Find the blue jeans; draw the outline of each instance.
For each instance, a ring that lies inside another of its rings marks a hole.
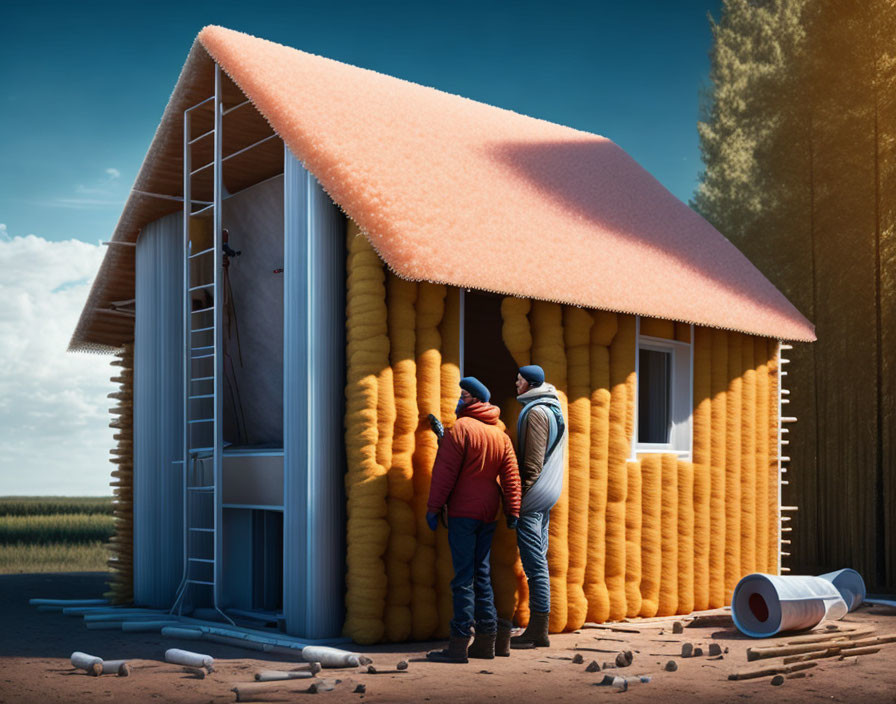
[[[488,523],[471,518],[453,517],[448,519],[448,536],[455,576],[451,583],[453,598],[453,618],[450,625],[452,636],[469,636],[474,621],[477,633],[491,634],[497,631],[497,618],[490,576],[490,550],[497,522]]]
[[[525,513],[520,515],[517,528],[517,540],[521,560],[527,579],[529,591],[529,606],[531,612],[546,613],[550,611],[550,582],[547,558],[549,539],[549,511]]]

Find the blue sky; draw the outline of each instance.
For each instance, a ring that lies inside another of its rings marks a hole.
[[[621,145],[683,201],[692,195],[700,168],[696,129],[699,90],[706,84],[711,40],[707,11],[718,17],[720,0],[673,0],[625,3],[600,0],[591,3],[387,2],[274,2],[255,0],[238,4],[200,2],[184,5],[168,2],[4,3],[0,12],[4,38],[0,45],[0,301],[0,494],[109,495],[111,433],[108,427],[112,370],[108,357],[65,352],[105,248],[97,244],[110,236],[195,35],[205,24],[218,24],[509,109],[605,135]]]
[[[75,238],[94,243],[110,235],[194,37],[202,25],[219,24],[316,53],[521,112],[610,137],[628,151],[677,196],[686,202],[694,190],[700,167],[696,130],[699,89],[706,84],[711,37],[706,13],[718,17],[721,0],[689,0],[562,2],[272,2],[262,0],[241,3],[13,2],[0,12],[5,31],[0,48],[0,156],[0,219],[9,235],[35,234],[52,241]]]

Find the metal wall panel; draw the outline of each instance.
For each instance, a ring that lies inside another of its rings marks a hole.
[[[345,522],[343,425],[345,370],[345,218],[312,176],[286,148],[284,156],[284,317],[284,445],[285,455],[284,586],[283,605],[288,633],[308,638],[340,636],[344,620]]]
[[[183,226],[181,213],[173,213],[147,225],[139,235],[136,246],[134,376],[134,596],[137,604],[166,609],[173,601],[183,571],[182,465],[172,463],[182,456],[183,397],[182,366],[183,362],[182,239]]]

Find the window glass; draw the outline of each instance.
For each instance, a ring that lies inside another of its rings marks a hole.
[[[638,410],[638,443],[671,443],[671,371],[672,353],[642,348],[639,351]]]

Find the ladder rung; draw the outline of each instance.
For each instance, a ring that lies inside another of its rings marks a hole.
[[[196,211],[192,211],[188,214],[191,216],[198,216],[214,208],[214,203],[208,205],[203,207]]]
[[[202,346],[190,348],[192,352],[197,352],[197,351],[214,349],[215,345],[205,345],[207,346]]]
[[[173,460],[172,463],[176,463],[183,464],[184,461],[182,460]]]
[[[210,130],[190,140],[189,140],[188,144],[193,144],[210,135],[214,134],[214,128]]]
[[[213,380],[215,376],[204,376],[206,377],[191,378],[190,381],[193,382],[197,382]]]
[[[250,103],[251,101],[248,99],[232,107],[223,110],[222,115],[226,115],[233,111]]]
[[[210,326],[202,328],[190,330],[192,334],[213,330],[216,328],[213,326]]]
[[[193,579],[187,579],[186,582],[188,583],[201,585],[214,586],[214,582],[210,581],[199,580]]]
[[[253,143],[237,151],[223,157],[222,162],[230,159],[266,142],[270,140],[278,137],[279,136],[275,133]],[[206,167],[200,167],[201,169]]]
[[[203,284],[191,287],[188,290],[191,292],[196,290],[212,288],[216,285],[212,282],[212,283]]]
[[[188,490],[197,491],[212,491],[216,488],[214,485],[210,485],[206,486],[193,486],[187,487]]]
[[[185,112],[190,112],[195,109],[215,99],[215,96],[211,96],[203,100],[186,109]]]
[[[211,247],[200,251],[193,254],[189,255],[189,258],[192,259],[202,256],[211,252],[215,251],[215,247]]]
[[[200,395],[193,395],[189,396],[189,399],[194,400],[192,399],[210,398],[214,397],[214,394],[202,394]]]
[[[209,418],[207,419],[202,419],[192,420],[188,421],[189,424],[206,423],[210,422],[214,422],[215,418]]]
[[[209,528],[190,527],[189,529],[190,531],[199,532],[208,532],[213,533],[215,529]]]
[[[210,564],[214,564],[214,560],[212,559],[200,558],[188,558],[189,561],[194,562],[206,563]]]
[[[190,172],[190,176],[192,176],[213,166],[214,165],[214,161],[212,161]]]
[[[215,448],[213,446],[209,447],[191,448],[189,450],[190,453],[196,453],[200,452],[213,451]]]
[[[214,353],[210,353],[210,354],[191,356],[190,360],[191,359],[194,360],[198,360],[207,358],[214,357]]]
[[[213,311],[214,310],[214,306],[213,306],[205,308],[191,311],[191,314],[198,314],[206,312]]]

